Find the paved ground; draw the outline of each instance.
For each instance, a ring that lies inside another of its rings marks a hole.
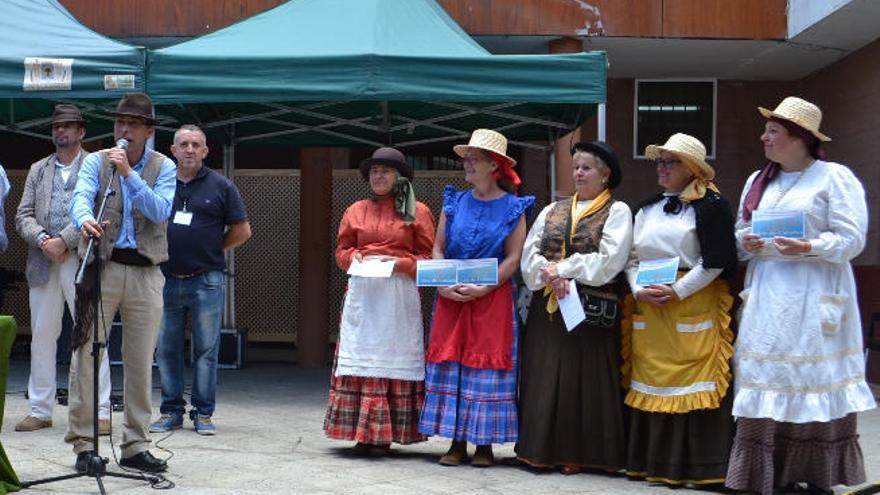
[[[172,494],[440,494],[512,494],[591,493],[614,494],[652,493],[670,495],[670,488],[596,474],[565,476],[555,473],[537,473],[516,467],[498,466],[486,470],[468,467],[444,468],[435,463],[438,456],[446,450],[447,442],[437,439],[412,446],[394,448],[389,459],[367,459],[350,456],[348,443],[327,440],[321,430],[328,383],[328,370],[305,370],[287,365],[256,365],[244,370],[221,370],[217,411],[214,417],[219,431],[215,437],[199,437],[187,422],[184,428],[164,438],[155,434],[154,442],[166,452],[153,447],[153,453],[163,457],[171,456],[167,478],[175,484]],[[23,481],[73,472],[74,454],[62,440],[67,424],[66,407],[56,408],[53,428],[29,433],[13,432],[14,424],[29,411],[23,395],[27,380],[27,361],[13,361],[9,377],[2,441],[11,462]],[[880,411],[875,410],[860,416],[861,443],[866,459],[869,480],[880,481]],[[33,487],[24,493],[97,493],[96,482],[89,477]],[[145,482],[104,478],[108,493],[146,494],[155,493]],[[511,456],[512,447],[496,448],[496,456]],[[110,440],[104,440],[100,447],[104,456],[110,455]],[[121,386],[121,370],[114,368],[114,386]],[[119,424],[114,425],[114,441],[120,442]],[[66,381],[63,368],[59,370],[60,384]],[[122,413],[114,413],[114,421],[121,423]],[[156,389],[153,404],[158,404],[159,397]],[[120,471],[111,461],[110,470]]]

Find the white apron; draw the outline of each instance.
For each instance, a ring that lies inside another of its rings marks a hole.
[[[395,274],[388,278],[350,277],[342,313],[336,372],[336,376],[356,376],[418,381],[424,380],[424,335],[419,294],[414,280],[407,276]]]

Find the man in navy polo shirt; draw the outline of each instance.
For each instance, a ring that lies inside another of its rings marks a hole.
[[[217,429],[211,420],[215,407],[216,375],[222,316],[225,298],[225,251],[240,246],[251,236],[250,225],[238,191],[230,180],[202,165],[208,149],[204,132],[194,125],[183,125],[175,134],[171,151],[177,162],[177,183],[171,218],[167,229],[169,260],[161,266],[166,278],[164,289],[164,310],[157,346],[157,359],[162,387],[161,417],[149,427],[151,432],[164,432],[182,427],[186,403],[183,397],[184,385],[184,363],[185,319],[187,311],[192,315],[193,377],[190,415],[196,432],[203,435],[214,435]]]

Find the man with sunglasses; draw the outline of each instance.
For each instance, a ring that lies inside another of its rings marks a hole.
[[[68,209],[79,170],[87,152],[82,149],[82,141],[86,132],[85,121],[79,108],[71,104],[57,104],[50,123],[55,152],[34,163],[30,168],[15,219],[17,232],[28,245],[28,257],[26,267],[31,315],[31,356],[28,395],[30,410],[27,416],[14,426],[16,431],[34,431],[52,426],[52,415],[56,389],[56,360],[57,340],[62,331],[62,322],[65,303],[72,315],[74,311],[74,278],[78,265],[76,253],[79,234],[71,223]],[[99,435],[110,434],[110,395],[111,389],[109,364],[106,353],[101,361],[100,382]]]

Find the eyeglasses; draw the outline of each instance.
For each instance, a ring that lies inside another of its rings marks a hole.
[[[680,159],[666,159],[668,160],[660,159],[655,159],[654,163],[656,167],[668,170],[674,166],[678,163],[680,163]]]
[[[486,160],[486,158],[482,156],[478,155],[467,155],[461,158],[462,163],[467,164],[472,164],[480,162]]]

